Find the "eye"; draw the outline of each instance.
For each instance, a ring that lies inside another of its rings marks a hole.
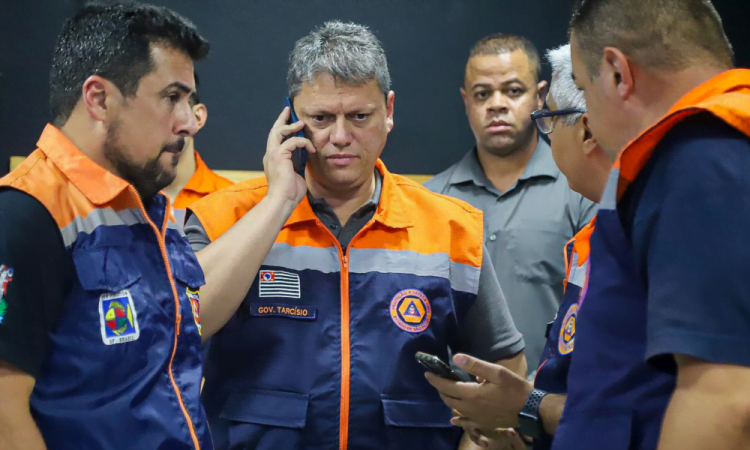
[[[168,97],[171,102],[176,104],[177,103],[180,101],[181,97],[182,96],[178,93],[170,93]]]
[[[315,122],[321,122],[325,121],[326,117],[325,115],[314,115],[309,117]]]
[[[487,91],[482,91],[475,93],[475,95],[474,95],[477,100],[486,100],[489,96],[489,92]]]
[[[517,87],[513,87],[508,91],[511,96],[515,96],[516,97],[522,95],[523,95],[524,91],[523,89]]]
[[[355,119],[359,121],[363,121],[370,117],[370,114],[364,113],[357,113],[359,114],[355,114]]]

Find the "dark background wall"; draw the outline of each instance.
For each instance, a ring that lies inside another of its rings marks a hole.
[[[260,170],[268,130],[283,106],[287,58],[295,41],[326,20],[336,19],[367,24],[382,41],[387,54],[396,97],[395,126],[383,156],[390,169],[402,173],[434,174],[448,166],[473,145],[473,137],[467,123],[459,91],[468,50],[477,39],[494,32],[526,34],[542,51],[565,42],[572,0],[151,0],[156,4],[167,6],[190,18],[213,44],[209,59],[196,65],[201,81],[201,96],[210,111],[208,123],[198,136],[196,145],[211,167],[219,169]],[[26,155],[33,149],[45,123],[49,121],[47,79],[54,42],[64,20],[83,4],[84,0],[0,0],[0,175],[7,173],[7,161],[11,155]],[[723,17],[740,66],[750,67],[750,44],[745,27],[749,0],[720,0],[715,2]]]

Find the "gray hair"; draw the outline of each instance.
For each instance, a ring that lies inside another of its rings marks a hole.
[[[288,93],[291,98],[299,93],[303,82],[311,82],[316,75],[326,73],[347,84],[357,86],[376,80],[381,90],[386,94],[390,91],[391,82],[385,54],[380,42],[366,26],[353,23],[345,23],[338,21],[329,21],[319,28],[297,41],[289,59],[289,68],[287,77]]]
[[[577,108],[586,110],[586,104],[584,94],[575,84],[572,74],[572,66],[570,45],[567,44],[548,51],[546,57],[552,67],[552,81],[549,94],[553,98],[558,109]],[[580,115],[574,114],[560,116],[559,121],[567,126],[573,126],[580,117]]]

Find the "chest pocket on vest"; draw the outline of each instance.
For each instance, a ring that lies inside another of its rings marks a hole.
[[[183,239],[177,239],[169,243],[168,247],[170,255],[170,261],[175,279],[191,289],[196,290],[205,284],[204,274],[194,253],[187,242]]]
[[[397,398],[382,396],[382,402],[388,450],[414,449],[449,450],[455,449],[458,444],[461,434],[460,430],[454,427],[449,423],[452,416],[450,409],[440,401],[421,398]]]
[[[306,423],[309,395],[288,392],[250,389],[242,392],[233,391],[219,416],[228,421],[228,450],[246,449],[265,450],[274,450],[278,449],[293,450],[305,448],[302,439],[302,433]]]
[[[87,291],[98,291],[115,293],[127,288],[139,280],[142,276],[141,272],[134,262],[139,258],[132,246],[133,236],[129,230],[123,229],[116,239],[108,239],[98,236],[96,244],[80,249],[73,250],[72,257],[79,281],[83,289]]]

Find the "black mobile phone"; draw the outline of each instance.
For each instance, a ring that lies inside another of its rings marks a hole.
[[[444,378],[455,381],[466,381],[460,375],[450,368],[451,367],[436,356],[422,352],[417,352],[415,355],[417,362],[430,372]]]
[[[292,153],[292,159],[294,170],[304,178],[305,176],[305,170],[308,153],[306,148],[297,148]],[[291,99],[287,95],[286,100],[286,104],[290,109],[290,124],[295,123],[299,120],[293,107]],[[301,130],[293,134],[293,136],[304,137],[304,132]]]

